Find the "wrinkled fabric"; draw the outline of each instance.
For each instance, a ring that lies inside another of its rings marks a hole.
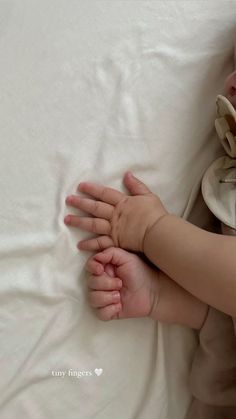
[[[99,182],[124,191],[122,176],[128,168],[160,196],[169,211],[186,218],[205,228],[210,224],[209,211],[198,198],[202,173],[222,153],[213,128],[215,96],[221,91],[225,77],[233,69],[233,48],[235,41],[235,1],[223,2],[208,1],[203,3],[195,1],[122,1],[11,0],[0,2],[0,191],[1,195],[0,216],[0,357],[1,363],[0,386],[0,419],[109,419],[183,419],[191,400],[188,377],[197,342],[194,332],[184,327],[163,325],[145,318],[103,322],[98,319],[86,300],[86,282],[85,263],[90,253],[77,252],[76,243],[89,235],[84,232],[64,226],[63,219],[69,211],[65,204],[65,196],[76,193],[77,184],[83,180]]]

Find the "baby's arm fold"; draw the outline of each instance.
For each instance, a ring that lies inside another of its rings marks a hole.
[[[172,214],[167,214],[157,221],[157,222],[146,235],[144,242],[144,253],[152,262],[183,288],[202,301],[234,317],[236,316],[236,238],[231,236],[226,236],[205,231],[190,223]]]

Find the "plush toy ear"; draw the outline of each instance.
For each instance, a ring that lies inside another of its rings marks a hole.
[[[236,112],[233,106],[227,98],[218,94],[216,104],[216,111],[217,117],[215,121],[215,127],[218,135],[220,139],[222,145],[229,156],[235,158],[236,156]]]

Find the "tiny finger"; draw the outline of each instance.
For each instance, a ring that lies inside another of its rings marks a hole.
[[[88,293],[88,299],[91,306],[96,308],[103,307],[104,307],[108,305],[120,302],[120,295],[119,291],[93,291],[93,290]]]
[[[85,193],[94,197],[95,198],[112,205],[116,205],[120,200],[124,199],[125,195],[122,193],[112,188],[109,188],[99,184],[87,182],[83,182],[79,184],[78,189],[81,192]]]
[[[112,218],[112,216],[114,208],[112,205],[92,199],[83,198],[75,195],[71,195],[66,198],[66,203],[71,206],[77,208],[94,216],[98,218],[102,218],[108,220]]]
[[[130,171],[129,171],[125,173],[124,180],[125,185],[128,189],[132,196],[133,195],[143,195],[150,194],[151,192],[147,186],[140,180],[133,175]]]
[[[83,217],[72,215],[67,215],[64,220],[66,224],[67,224],[71,226],[78,227],[83,230],[97,234],[101,235],[102,234],[106,234],[104,235],[110,234],[111,230],[111,226],[109,222],[109,221],[100,218],[88,217]]]
[[[87,284],[90,289],[107,291],[120,290],[122,287],[122,280],[116,277],[114,278],[108,276],[108,275],[105,274],[100,276],[94,275],[90,275],[87,281]]]
[[[102,263],[100,263],[94,259],[94,256],[93,256],[89,258],[86,264],[86,270],[92,274],[97,275],[102,275],[104,272],[104,268]]]
[[[109,305],[103,308],[100,308],[96,310],[97,316],[100,320],[106,321],[118,318],[119,314],[119,312],[121,309],[122,308],[120,303],[116,304]]]
[[[96,251],[104,250],[105,249],[114,246],[114,243],[111,237],[109,236],[99,236],[99,237],[91,239],[83,240],[79,242],[77,246],[79,250]]]

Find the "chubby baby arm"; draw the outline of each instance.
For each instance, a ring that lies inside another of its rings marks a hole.
[[[236,265],[235,261],[236,243],[235,237],[212,233],[204,230],[174,215],[168,214],[154,225],[145,237],[144,246],[144,251],[146,255],[153,263],[157,265],[178,284],[197,298],[209,305],[236,318]]]

